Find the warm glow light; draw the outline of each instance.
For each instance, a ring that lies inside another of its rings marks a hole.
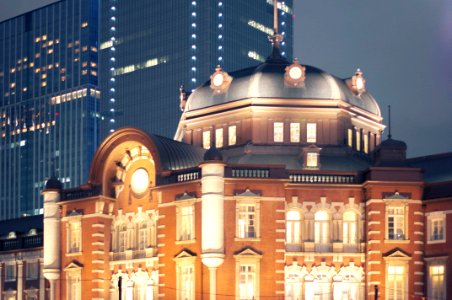
[[[222,85],[224,81],[223,74],[219,73],[217,74],[213,77],[213,84],[218,87]]]
[[[149,183],[149,176],[146,170],[142,168],[140,168],[135,171],[132,176],[131,181],[131,185],[132,189],[135,193],[140,194],[144,193],[148,187]]]
[[[295,80],[301,78],[302,76],[302,69],[299,67],[292,67],[289,72],[289,76],[293,79]]]

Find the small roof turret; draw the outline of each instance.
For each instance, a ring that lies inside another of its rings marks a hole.
[[[62,184],[57,178],[52,176],[50,179],[48,179],[46,183],[43,191],[52,191],[50,190],[56,191],[60,191],[62,188]]]

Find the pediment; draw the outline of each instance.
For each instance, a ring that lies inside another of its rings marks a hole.
[[[395,259],[411,259],[411,255],[399,248],[395,248],[383,254],[383,257],[386,259],[390,258]]]
[[[65,271],[76,270],[82,269],[84,267],[83,264],[79,263],[80,262],[73,260],[75,261],[71,261],[64,269]]]
[[[196,254],[187,249],[184,249],[180,252],[173,258],[176,259],[191,258],[196,257]]]
[[[258,258],[262,257],[262,254],[256,250],[250,247],[246,247],[238,251],[234,254],[234,257],[254,257]]]

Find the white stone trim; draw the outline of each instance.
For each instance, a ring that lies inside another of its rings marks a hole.
[[[97,224],[92,224],[92,228],[104,228],[105,226],[106,225],[99,223],[95,223]]]
[[[369,223],[368,221],[368,226],[376,225],[380,225],[382,223],[379,221],[370,221]]]

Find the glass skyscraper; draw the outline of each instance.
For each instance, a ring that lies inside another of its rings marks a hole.
[[[42,207],[42,198],[40,194],[46,178],[53,175],[58,177],[66,187],[77,186],[85,182],[89,171],[89,166],[98,143],[99,129],[99,105],[100,93],[97,87],[98,79],[98,0],[63,0],[0,23],[0,220],[38,213]]]
[[[218,65],[228,72],[263,62],[272,50],[267,37],[273,34],[273,0],[224,1],[220,0],[175,0],[161,1],[139,0],[132,1],[122,0],[101,0],[101,29],[100,60],[102,101],[101,106],[101,138],[120,127],[133,126],[154,133],[170,137],[174,135],[180,114],[179,103],[179,86],[183,84],[188,92],[204,82],[215,70]],[[280,48],[289,61],[292,57],[293,7],[292,0],[279,3],[279,32],[284,38]]]

